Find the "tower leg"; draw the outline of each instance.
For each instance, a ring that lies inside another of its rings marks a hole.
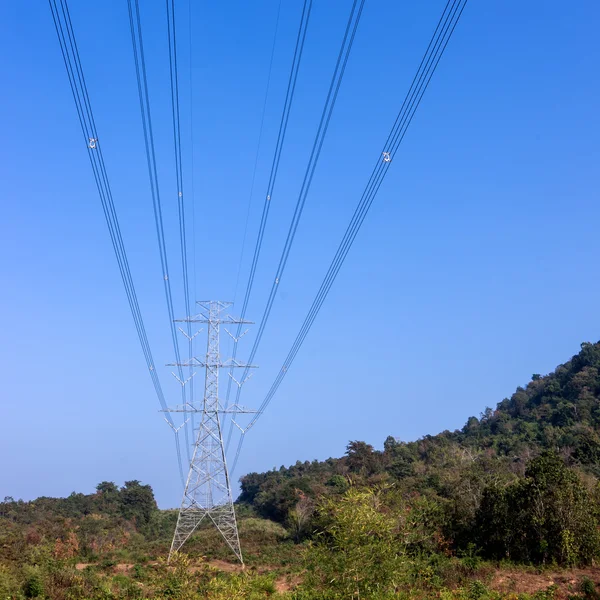
[[[200,426],[176,527],[169,555],[169,560],[178,551],[197,528],[207,515],[212,521],[238,559],[243,562],[235,513],[230,486],[219,419],[217,414],[212,416],[205,414]]]

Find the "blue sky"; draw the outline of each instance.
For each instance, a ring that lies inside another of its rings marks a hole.
[[[527,382],[532,373],[546,373],[578,351],[580,342],[600,339],[597,231],[599,204],[599,47],[596,41],[600,5],[587,0],[574,3],[471,0],[361,232],[310,335],[268,411],[249,434],[236,474],[342,454],[349,439],[363,439],[379,448],[388,434],[407,440],[459,426]],[[48,5],[30,0],[0,6],[1,193],[0,254],[4,293],[0,295],[0,374],[3,417],[0,423],[0,496],[31,497],[92,491],[99,481],[138,479],[153,485],[161,507],[178,506],[181,494],[172,434],[162,419],[137,340],[88,163]],[[196,298],[241,299],[251,257],[247,246],[236,295],[236,281],[278,2],[192,3],[191,100],[188,3],[177,1],[186,187],[193,230]],[[260,369],[245,388],[244,405],[259,405],[295,337],[351,215],[445,3],[368,0],[287,270],[257,359]],[[128,254],[157,365],[173,359],[152,215],[125,0],[97,3],[71,0],[70,8]],[[260,318],[294,206],[351,4],[350,0],[315,0],[271,214],[248,317]],[[171,135],[166,24],[163,2],[142,3],[151,99],[176,310],[184,315],[179,275],[175,176]],[[254,244],[301,8],[301,0],[283,0],[265,123],[248,228],[248,247]],[[166,367],[158,369],[170,402],[178,402],[178,386]],[[251,332],[241,346],[242,355],[252,344]]]

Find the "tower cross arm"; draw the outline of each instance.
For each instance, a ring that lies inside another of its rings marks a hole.
[[[231,404],[228,408],[220,410],[221,413],[225,413],[227,414],[231,413],[236,414],[255,414],[259,412],[259,411],[255,409],[251,409],[237,404]]]
[[[207,411],[204,407],[195,406],[189,403],[184,403],[186,404],[174,406],[158,411],[162,413],[189,413],[193,412],[200,413]],[[237,404],[233,404],[224,409],[219,408],[218,412],[222,414],[256,414],[259,410],[251,409]],[[214,412],[217,412],[216,408]]]
[[[258,368],[258,365],[256,365],[241,363],[238,361],[232,358],[230,358],[223,362],[221,366],[228,368],[244,368],[248,369],[253,368]]]
[[[225,361],[211,362],[206,362],[194,357],[190,360],[182,362],[166,363],[166,366],[190,367],[194,367],[225,368],[244,368],[248,369],[253,368],[258,368],[258,366],[239,362],[234,359],[229,359]]]
[[[227,316],[223,318],[216,319],[212,319],[208,318],[204,315],[200,314],[200,315],[191,316],[183,319],[175,319],[174,322],[200,323],[221,324],[254,324],[254,322],[242,319],[237,319],[230,316]]]
[[[198,407],[186,402],[186,403],[182,405],[178,405],[171,407],[166,407],[158,412],[165,413],[186,413],[197,412],[199,413],[203,411],[203,408]]]

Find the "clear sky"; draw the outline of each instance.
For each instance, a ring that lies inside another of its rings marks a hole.
[[[236,475],[342,454],[349,439],[363,439],[379,448],[388,434],[407,440],[457,427],[510,394],[534,373],[546,373],[578,351],[580,342],[600,339],[598,258],[600,97],[598,76],[600,4],[593,0],[566,3],[555,0],[471,0],[360,234],[311,333],[269,409],[248,436]],[[92,491],[99,481],[139,479],[153,486],[161,507],[178,506],[181,494],[172,434],[162,418],[134,330],[79,128],[48,5],[36,0],[21,0],[0,5],[0,189],[1,193],[0,396],[0,494],[24,498]],[[240,301],[251,258],[247,248],[238,289],[236,281],[278,1],[192,2],[191,98],[188,3],[177,0],[186,190],[194,195],[195,297]],[[256,361],[261,367],[245,389],[243,404],[258,406],[295,337],[368,178],[445,3],[368,0],[284,280]],[[126,1],[90,2],[71,0],[70,9],[129,258],[157,365],[173,360],[149,193]],[[350,0],[315,0],[271,214],[248,317],[260,317],[294,206],[351,4]],[[184,314],[180,282],[164,2],[141,2],[150,89],[176,310]],[[283,0],[248,232],[248,246],[254,245],[302,2]],[[165,366],[158,369],[170,403],[179,402],[178,385]],[[242,357],[253,341],[251,332],[241,346]],[[191,105],[193,109],[193,165],[191,159]]]

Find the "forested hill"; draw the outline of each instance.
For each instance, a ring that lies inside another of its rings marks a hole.
[[[314,498],[343,491],[351,483],[373,485],[387,483],[407,492],[435,496],[444,506],[450,506],[454,516],[466,526],[468,521],[474,519],[486,487],[499,481],[508,482],[524,475],[527,463],[545,450],[557,451],[567,464],[592,481],[600,475],[600,343],[582,343],[580,352],[550,374],[543,376],[535,374],[525,387],[519,387],[512,396],[501,401],[495,409],[486,408],[479,417],[470,417],[462,429],[427,436],[412,442],[400,441],[391,436],[385,439],[382,452],[361,441],[351,441],[343,458],[301,463],[264,473],[251,473],[241,478],[242,491],[238,502],[252,505],[261,515],[284,522],[300,495]]]
[[[461,431],[441,434],[462,444],[477,448],[490,448],[499,455],[510,455],[522,458],[532,451],[548,448],[558,448],[575,463],[594,470],[599,476],[600,440],[598,433],[600,426],[600,342],[594,344],[582,343],[580,352],[566,363],[557,367],[554,372],[544,376],[535,373],[525,388],[519,387],[513,395],[499,403],[494,411],[488,407],[479,418],[471,417]]]

